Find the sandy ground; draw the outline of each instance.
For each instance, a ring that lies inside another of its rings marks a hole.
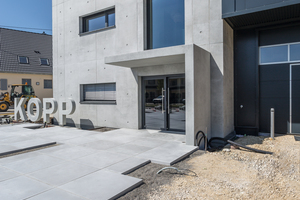
[[[156,172],[164,166],[151,163],[135,171],[129,175],[135,177],[142,178],[146,183],[121,197],[120,200],[135,199],[235,199],[286,199],[290,200],[295,199],[300,199],[300,141],[295,141],[294,136],[285,135],[278,137],[274,140],[270,140],[269,138],[248,136],[237,140],[235,142],[263,150],[274,152],[273,155],[262,154],[256,153],[241,149],[232,149],[229,151],[222,151],[202,154],[198,151],[183,161],[174,165],[174,167],[191,170],[197,174],[196,177],[192,172],[186,171],[180,174],[174,170],[166,170],[156,176]]]

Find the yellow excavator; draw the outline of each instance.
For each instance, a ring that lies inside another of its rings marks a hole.
[[[14,99],[17,98],[27,98],[27,100],[24,107],[25,107],[25,110],[27,110],[27,105],[28,101],[32,98],[36,98],[34,90],[32,86],[31,85],[27,85],[27,83],[25,84],[12,84],[11,87],[11,93],[7,92],[0,94],[0,112],[5,112],[8,110],[9,106],[14,105]]]

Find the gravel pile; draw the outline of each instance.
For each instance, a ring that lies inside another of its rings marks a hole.
[[[193,173],[179,174],[174,170],[167,170],[156,176],[156,172],[164,166],[150,164],[130,174],[132,176],[144,179],[145,184],[121,197],[120,199],[260,199],[300,199],[300,141],[296,142],[293,136],[286,135],[278,137],[274,140],[264,137],[247,136],[234,141],[250,147],[273,152],[273,155],[256,153],[243,149],[230,149],[230,151],[222,151],[202,154],[198,151],[185,160],[174,166],[180,169],[190,169],[198,175],[194,177]]]

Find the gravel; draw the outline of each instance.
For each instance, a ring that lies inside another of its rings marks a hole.
[[[197,174],[197,177],[192,173],[179,173],[175,170],[166,170],[156,176],[156,172],[164,166],[151,163],[129,174],[131,176],[143,179],[145,184],[121,197],[122,200],[127,199],[300,199],[300,142],[294,140],[294,136],[287,135],[276,137],[274,141],[266,137],[260,137],[248,136],[240,138],[234,142],[254,148],[273,152],[273,155],[263,154],[252,152],[242,148],[201,154],[198,150],[188,158],[173,166],[182,169],[189,169]]]

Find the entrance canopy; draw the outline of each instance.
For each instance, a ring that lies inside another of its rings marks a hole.
[[[152,66],[170,64],[180,63],[184,63],[185,61],[185,54],[187,50],[190,45],[180,45],[182,46],[177,46],[157,49],[149,50],[144,51],[140,52],[125,54],[114,56],[106,57],[105,60],[105,64],[109,64],[114,65],[131,68],[138,67]]]

